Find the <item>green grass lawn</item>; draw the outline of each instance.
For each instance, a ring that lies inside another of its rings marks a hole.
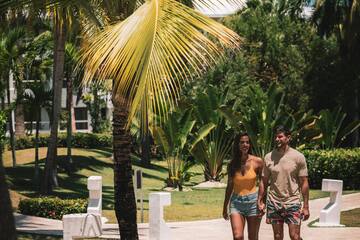
[[[101,175],[103,178],[103,213],[112,223],[117,221],[113,210],[114,204],[113,195],[113,173],[111,155],[111,149],[73,149],[73,159],[74,163],[72,172],[66,172],[66,148],[58,148],[59,160],[59,181],[60,187],[54,190],[54,195],[63,198],[88,198],[87,181],[87,177],[93,175]],[[222,209],[224,194],[224,189],[206,189],[202,190],[193,190],[185,192],[171,192],[171,206],[166,207],[164,215],[167,221],[184,221],[221,218]],[[11,157],[10,152],[5,152],[4,157],[7,177],[12,193],[13,203],[15,208],[19,199],[23,197],[34,197],[38,196],[38,185],[33,181],[34,164],[33,166],[34,153],[34,149],[18,150],[17,155],[18,166],[14,168],[11,167]],[[167,176],[166,162],[153,160],[150,168],[144,168],[137,162],[133,162],[134,168],[140,168],[143,170],[144,184],[143,194],[144,198],[144,218],[146,223],[148,218],[148,193],[155,191],[161,191],[164,186],[164,181]],[[194,175],[186,186],[187,189],[203,181],[202,169],[199,165],[192,167],[191,171]],[[329,193],[323,192],[319,190],[310,190],[310,198],[312,199],[329,196]],[[44,159],[46,155],[46,148],[40,148],[41,168],[44,166]],[[344,194],[354,192],[352,191],[344,191]],[[138,211],[138,219],[140,222],[140,211]]]
[[[340,218],[341,224],[345,225],[347,227],[360,227],[360,208],[356,208],[356,209],[341,212],[341,216]]]

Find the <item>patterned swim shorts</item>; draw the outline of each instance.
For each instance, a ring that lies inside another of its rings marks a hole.
[[[271,224],[284,224],[282,223],[300,225],[301,223],[301,205],[300,203],[290,204],[283,204],[275,202],[269,201],[268,199],[267,204],[267,206],[266,223]]]

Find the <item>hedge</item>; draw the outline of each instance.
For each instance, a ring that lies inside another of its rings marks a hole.
[[[63,215],[67,214],[78,213],[85,213],[87,210],[87,200],[83,199],[64,199],[56,198],[44,197],[42,198],[34,198],[24,199],[20,200],[18,209],[20,213],[26,215],[42,217],[54,219],[62,219]]]
[[[355,148],[353,149],[344,149],[322,150],[306,150],[303,152],[307,160],[309,175],[310,188],[321,189],[322,180],[323,178],[332,179],[336,179],[343,180],[343,189],[360,189],[360,148]]]
[[[91,148],[108,147],[112,147],[112,134],[105,134],[83,133],[74,133],[72,137],[72,147],[81,148]],[[18,137],[16,140],[16,150],[31,148],[34,148],[35,142],[35,136],[25,136],[23,137]],[[39,137],[39,147],[46,147],[48,144],[49,134],[41,134]],[[67,147],[66,138],[66,134],[62,133],[58,135],[58,147]],[[10,144],[8,144],[8,149],[11,150]]]

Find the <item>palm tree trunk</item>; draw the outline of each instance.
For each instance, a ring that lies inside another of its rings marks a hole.
[[[25,135],[25,131],[24,116],[24,108],[23,104],[19,103],[16,107],[15,122],[15,136],[19,136],[20,137]]]
[[[68,76],[70,75],[68,72],[67,83],[67,103],[66,101],[68,115],[67,130],[67,164],[69,164],[69,170],[72,164],[72,156],[71,158],[72,153],[71,152],[72,148],[71,144],[72,140],[72,124],[73,122],[72,117],[73,101],[73,97],[72,92],[73,94],[72,78]]]
[[[66,34],[65,15],[63,10],[60,17],[58,13],[54,17],[55,25],[54,37],[55,41],[54,62],[53,85],[53,103],[52,120],[50,136],[48,147],[47,156],[45,164],[45,172],[44,179],[42,182],[41,192],[44,194],[50,194],[52,191],[54,186],[58,186],[57,177],[56,165],[57,149],[58,127],[60,115],[61,107],[61,101],[62,85],[64,77],[63,78],[64,73],[65,49]]]
[[[2,161],[2,158],[3,146],[0,146],[0,204],[1,208],[0,215],[0,230],[1,236],[5,236],[7,240],[13,240],[17,239],[16,234],[15,224],[10,197],[9,195],[8,188],[6,182],[5,173]]]
[[[113,125],[113,141],[114,163],[114,179],[115,201],[115,211],[119,226],[121,239],[124,240],[134,240],[138,239],[136,216],[136,205],[132,177],[132,168],[130,156],[131,146],[131,136],[129,132],[126,128],[126,123],[128,115],[128,110],[123,103],[114,100]]]
[[[148,114],[146,114],[145,119],[145,128],[147,129],[143,129],[146,131],[141,131],[142,136],[141,139],[141,154],[142,158],[141,160],[144,166],[150,166],[151,161],[150,158],[150,140],[149,131]],[[144,124],[141,124],[141,128],[144,128]]]
[[[8,119],[9,123],[10,141],[11,148],[12,152],[12,157],[13,167],[17,166],[16,165],[16,153],[15,146],[16,146],[14,133],[13,124],[13,119],[11,107],[10,87],[9,75],[10,74],[4,74],[6,75],[5,78],[7,82],[7,99],[9,111]]]
[[[39,133],[40,123],[40,119],[41,113],[40,115],[41,110],[40,106],[37,110],[36,117],[36,125],[35,142],[35,173],[34,175],[35,183],[38,183],[39,179]]]

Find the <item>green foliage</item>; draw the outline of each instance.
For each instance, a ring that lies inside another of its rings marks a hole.
[[[0,146],[1,150],[2,150],[6,140],[5,136],[6,132],[6,126],[7,116],[6,112],[2,111],[0,111]]]
[[[108,147],[112,147],[112,136],[108,134],[81,133],[75,133],[72,138],[72,146],[78,148],[95,148]],[[21,137],[17,138],[16,145],[16,150],[31,148],[33,148],[35,143],[35,137],[31,136]],[[39,147],[47,147],[48,143],[49,135],[45,134],[41,134],[39,137]],[[66,147],[66,133],[62,133],[58,135],[58,147]],[[8,147],[10,151],[10,144]]]
[[[326,109],[320,111],[319,116],[316,122],[316,125],[319,129],[322,135],[320,139],[320,144],[322,148],[329,149],[336,147],[344,141],[346,137],[360,127],[360,121],[354,121],[345,126],[344,125],[344,120],[346,116],[346,113],[342,112],[341,107],[337,107],[332,111]]]
[[[321,188],[322,179],[326,178],[331,179],[336,179],[343,180],[343,189],[360,189],[360,148],[356,148],[354,149],[343,149],[321,150],[307,150],[303,151],[304,154],[307,160],[309,175],[310,187],[318,189]]]
[[[196,122],[192,118],[192,112],[190,109],[182,112],[179,108],[178,110],[171,113],[166,121],[160,126],[155,126],[153,130],[153,134],[156,144],[160,145],[161,149],[164,154],[167,164],[169,176],[166,182],[168,187],[177,187],[181,190],[184,182],[189,180],[190,176],[188,172],[193,163],[189,161],[187,161],[188,153],[185,147],[188,142],[189,136]]]
[[[87,210],[87,204],[88,204],[86,199],[65,199],[45,197],[40,198],[22,199],[19,203],[19,211],[21,214],[41,217],[55,219],[62,219],[63,215],[75,213],[85,213]]]
[[[197,124],[198,131],[194,132],[195,139],[190,148],[190,152],[198,162],[202,164],[204,171],[205,180],[220,181],[224,175],[222,172],[222,168],[224,160],[229,154],[231,147],[231,131],[226,127],[225,119],[219,110],[220,106],[223,104],[225,96],[218,92],[216,88],[212,86],[208,86],[205,92],[198,93],[194,102],[194,107],[196,114]]]
[[[110,92],[111,86],[109,86],[109,82],[107,82],[108,86],[104,83],[94,83],[91,85],[90,92],[84,94],[82,98],[84,102],[87,106],[89,110],[91,118],[91,122],[92,130],[95,133],[99,133],[110,132],[111,130],[111,125],[109,121],[101,116],[101,109],[106,107],[106,99],[109,92]]]

